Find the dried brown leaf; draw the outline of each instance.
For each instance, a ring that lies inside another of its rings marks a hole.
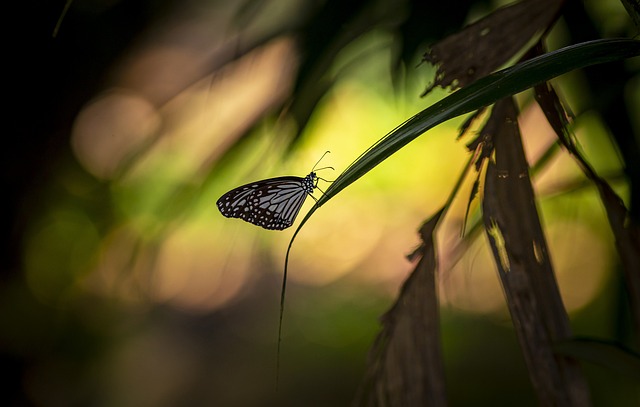
[[[554,341],[565,340],[571,337],[568,318],[559,293],[537,211],[532,187],[517,122],[517,110],[511,97],[497,102],[487,123],[494,132],[492,138],[495,149],[495,161],[490,161],[487,168],[483,204],[483,215],[485,226],[494,255],[509,308],[528,369],[531,381],[542,405],[556,405],[579,406],[589,405],[589,394],[587,385],[575,361],[554,355],[551,346]]]
[[[535,86],[535,97],[544,114],[556,133],[561,143],[575,159],[585,174],[596,186],[605,209],[611,229],[615,237],[616,246],[623,268],[626,285],[629,295],[636,330],[640,332],[640,231],[638,225],[631,221],[630,213],[619,196],[615,193],[607,182],[600,177],[586,160],[576,146],[573,138],[568,129],[567,115],[556,93],[551,84],[545,83]]]
[[[494,71],[516,55],[532,38],[537,33],[546,30],[556,19],[563,0],[526,0],[497,10],[486,17],[472,24],[432,46],[424,56],[422,60],[438,66],[434,83],[426,89],[423,95],[427,93],[437,86],[446,87],[463,87]]]
[[[382,330],[376,339],[370,352],[367,369],[364,379],[354,405],[361,406],[410,406],[446,406],[443,366],[440,341],[438,306],[435,279],[437,265],[433,231],[444,210],[441,210],[421,228],[423,256],[404,284],[396,302],[389,311],[381,317]]]

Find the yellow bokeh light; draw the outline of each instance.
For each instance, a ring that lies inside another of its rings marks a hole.
[[[82,110],[75,121],[71,139],[71,144],[78,159],[90,173],[100,179],[111,179],[119,169],[137,148],[139,148],[159,130],[161,123],[160,115],[149,101],[137,94],[121,89],[114,89],[98,97]]]

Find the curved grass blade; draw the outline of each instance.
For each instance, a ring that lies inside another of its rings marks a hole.
[[[607,39],[581,43],[536,57],[482,78],[446,97],[412,117],[385,136],[370,148],[343,172],[330,186],[303,220],[300,227],[312,213],[346,187],[361,177],[401,148],[428,130],[448,120],[491,104],[503,98],[523,91],[545,81],[579,68],[628,58],[640,55],[640,41],[628,39]]]
[[[315,211],[345,188],[357,180],[400,149],[428,130],[448,120],[492,104],[505,97],[521,92],[538,84],[576,69],[598,64],[620,60],[640,55],[640,41],[631,39],[601,39],[570,46],[535,57],[484,77],[444,98],[415,115],[387,134],[366,151],[337,178],[304,217],[294,233],[288,246],[286,254],[281,297],[279,326],[278,331],[278,362],[279,358],[281,334],[289,256],[292,245],[299,231]]]

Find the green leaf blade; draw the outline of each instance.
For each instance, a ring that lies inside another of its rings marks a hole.
[[[542,55],[484,77],[437,102],[409,119],[385,136],[362,155],[334,181],[306,216],[302,223],[318,208],[400,149],[428,130],[450,119],[492,104],[505,97],[521,92],[538,84],[574,70],[597,64],[620,60],[640,55],[640,41],[628,39],[607,39],[581,43]]]

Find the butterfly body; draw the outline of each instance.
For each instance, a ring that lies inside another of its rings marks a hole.
[[[290,227],[293,223],[307,196],[312,194],[317,185],[318,178],[313,171],[305,177],[288,176],[273,178],[254,182],[236,188],[224,194],[217,202],[217,207],[225,217],[234,218],[239,218],[255,225],[271,230],[282,230]]]

